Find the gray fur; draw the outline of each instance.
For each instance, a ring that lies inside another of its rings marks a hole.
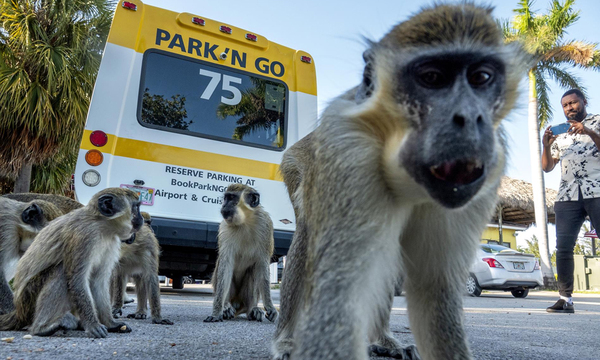
[[[466,3],[454,6],[435,6],[398,25],[378,43],[373,43],[369,58],[371,70],[365,73],[364,85],[373,90],[353,89],[331,103],[309,141],[300,141],[285,153],[281,169],[296,211],[297,225],[281,288],[281,316],[273,347],[273,358],[299,360],[368,359],[368,347],[375,354],[419,358],[413,348],[402,349],[389,333],[388,324],[392,295],[400,275],[404,280],[410,323],[421,357],[427,360],[472,359],[462,321],[462,294],[465,280],[481,234],[495,207],[500,178],[504,171],[506,150],[500,123],[514,105],[519,80],[525,72],[525,55],[518,47],[504,45],[502,35],[488,10]],[[458,178],[439,171],[446,166],[457,170]],[[492,76],[478,83],[480,71]]]
[[[237,203],[224,201],[223,209],[230,208],[234,215],[229,219],[222,209],[225,219],[220,223],[218,238],[218,249],[219,253],[212,281],[215,296],[212,315],[206,318],[204,322],[216,322],[232,318],[245,312],[248,319],[260,321],[265,317],[272,322],[276,320],[278,313],[272,302],[270,294],[269,269],[270,260],[274,250],[273,227],[272,221],[268,213],[259,205],[253,208],[249,206],[245,200],[246,195],[251,192],[256,193],[251,187],[239,184],[233,184],[228,187],[225,194],[235,194],[238,198]],[[257,305],[262,296],[266,315]]]
[[[60,329],[73,327],[73,320],[69,313],[78,317],[80,326],[92,337],[106,337],[108,332],[128,332],[132,330],[125,324],[115,322],[112,317],[109,293],[109,284],[111,273],[119,258],[121,242],[130,238],[144,223],[139,211],[139,201],[136,193],[128,189],[108,188],[94,195],[87,206],[73,211],[53,221],[39,233],[35,240],[18,264],[14,282],[15,286],[15,310],[5,315],[0,315],[0,330],[20,330],[25,327],[33,334],[43,336],[50,335]],[[108,198],[113,199],[109,205],[102,200]]]
[[[0,314],[7,313],[14,310],[13,295],[8,283],[13,276],[18,261],[33,241],[38,232],[50,221],[63,214],[62,212],[50,203],[41,200],[26,202],[21,202],[0,196]],[[41,211],[41,217],[37,217],[29,223],[25,223],[22,217],[23,213],[33,206],[36,206],[36,210]]]
[[[137,234],[135,243],[129,244],[122,244],[119,262],[113,273],[111,284],[112,312],[115,317],[121,313],[125,298],[125,290],[128,277],[133,276],[137,298],[137,309],[135,313],[127,315],[128,318],[141,319],[146,319],[147,315],[147,305],[149,299],[152,321],[154,324],[173,325],[172,321],[162,318],[161,314],[160,291],[158,276],[158,272],[160,248],[157,240],[150,226],[145,224]]]

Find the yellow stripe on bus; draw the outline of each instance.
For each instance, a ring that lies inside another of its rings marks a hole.
[[[204,25],[196,25],[191,20],[197,16],[189,13],[179,13],[144,4],[138,0],[136,11],[124,9],[120,2],[116,9],[107,42],[132,49],[140,54],[149,49],[158,49],[195,59],[201,60],[258,75],[280,80],[286,83],[291,91],[297,91],[317,96],[316,73],[314,59],[306,52],[289,48],[269,41],[265,37],[243,29],[207,18],[200,17],[205,21]],[[257,36],[257,42],[251,41],[244,37],[249,33]],[[222,25],[231,30],[230,34],[219,30]],[[228,54],[224,60],[218,57],[223,53]],[[308,62],[302,61],[303,57],[311,58]]]
[[[117,156],[172,165],[225,173],[277,181],[282,181],[278,164],[259,161],[201,151],[119,137],[107,133],[108,143],[103,147],[99,148],[91,144],[90,139],[91,130],[85,130],[80,148],[86,150],[97,149],[104,153],[108,153]]]

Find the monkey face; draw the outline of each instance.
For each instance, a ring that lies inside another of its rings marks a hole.
[[[223,204],[221,209],[221,213],[224,219],[228,224],[239,225],[243,224],[254,209],[260,205],[260,194],[253,189],[248,187],[237,189],[234,187],[240,187],[240,185],[236,184],[230,186],[224,195]]]
[[[430,197],[445,207],[456,208],[466,204],[478,191],[484,183],[489,171],[498,165],[498,128],[501,118],[500,113],[505,103],[506,79],[504,61],[491,50],[476,52],[452,50],[424,51],[407,59],[401,54],[396,56],[388,49],[379,53],[372,62],[383,63],[376,75],[370,69],[373,65],[367,63],[363,83],[357,92],[358,102],[366,101],[373,87],[373,101],[381,102],[382,92],[391,92],[391,100],[397,104],[397,121],[403,135],[402,144],[396,153],[396,166],[405,169],[416,182],[425,188]]]
[[[119,235],[123,242],[130,244],[135,240],[135,234],[141,227],[144,223],[144,219],[140,211],[140,202],[136,193],[127,189],[112,189],[107,189],[107,193],[102,193],[98,196],[97,201],[98,210],[101,215],[114,220],[120,223],[118,226],[123,229],[123,233]]]
[[[29,225],[33,228],[37,230],[41,229],[45,224],[45,220],[44,216],[43,211],[37,204],[33,203],[27,207],[21,214],[21,218],[24,223]]]

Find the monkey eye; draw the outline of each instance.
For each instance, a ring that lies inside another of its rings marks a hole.
[[[226,193],[224,196],[224,200],[226,201],[230,201],[234,200],[234,195],[229,193]]]
[[[448,82],[447,78],[442,71],[436,68],[427,66],[420,69],[418,69],[417,76],[418,81],[424,86],[428,88],[440,88],[446,85]]]
[[[471,86],[476,87],[482,86],[486,84],[491,82],[493,78],[493,71],[487,67],[481,67],[472,72],[468,74],[468,81]]]

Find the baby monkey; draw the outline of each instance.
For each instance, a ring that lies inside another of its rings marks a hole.
[[[266,318],[272,322],[276,320],[278,313],[272,302],[270,294],[269,265],[274,249],[273,228],[272,220],[269,215],[260,204],[260,195],[256,190],[248,186],[240,184],[230,184],[225,192],[221,213],[224,219],[220,224],[218,236],[218,249],[219,253],[212,281],[215,296],[212,315],[206,318],[204,322],[219,322],[225,319],[231,319],[242,313],[246,313],[248,320],[262,321],[265,314],[258,306],[259,297],[262,297],[266,314]]]

